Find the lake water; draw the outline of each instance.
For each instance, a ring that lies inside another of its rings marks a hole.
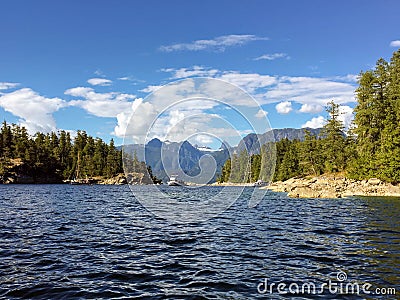
[[[348,276],[344,282],[372,285],[368,291],[374,292],[378,289],[396,288],[398,295],[382,296],[368,294],[334,295],[326,287],[321,289],[321,293],[312,297],[356,299],[393,299],[400,297],[400,198],[304,199],[289,199],[284,194],[268,192],[262,201],[255,208],[248,208],[247,201],[252,189],[248,187],[238,200],[227,210],[208,221],[172,224],[149,212],[135,199],[127,186],[15,185],[0,185],[0,298],[44,298],[49,299],[66,298],[189,299],[270,299],[289,298],[291,294],[281,295],[275,290],[266,292],[265,285],[282,283],[287,285],[311,282],[318,286],[330,281],[339,282],[338,271]],[[181,201],[191,201],[190,193],[200,192],[176,187],[174,195],[182,194]],[[232,187],[228,190],[234,195],[237,188]],[[297,299],[311,297],[304,293]],[[201,192],[207,198],[207,187]]]

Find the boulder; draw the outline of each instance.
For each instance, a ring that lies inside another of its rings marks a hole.
[[[291,190],[288,194],[289,197],[298,198],[319,198],[319,192],[312,189],[312,188],[304,186],[300,187],[296,187]]]
[[[379,185],[383,182],[379,179],[375,178],[371,178],[366,182],[370,185]]]

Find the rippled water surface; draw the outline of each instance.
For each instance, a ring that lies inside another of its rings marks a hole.
[[[277,298],[285,296],[258,294],[257,287],[261,282],[288,283],[314,282],[320,284],[335,279],[338,271],[346,272],[349,282],[371,283],[373,287],[397,287],[397,295],[387,299],[395,299],[400,294],[400,199],[392,198],[314,199],[289,199],[284,194],[268,192],[259,205],[250,209],[247,204],[250,188],[226,211],[206,222],[193,222],[186,224],[171,224],[145,210],[134,197],[127,186],[16,185],[2,185],[0,189],[0,298],[42,298],[51,299],[66,298],[195,299],[230,299]],[[216,189],[184,190],[177,188],[174,194],[182,193],[182,201],[191,201],[190,193],[197,193],[196,197],[206,197]],[[319,298],[342,298],[325,292]],[[377,298],[370,295],[350,296],[344,298]],[[239,190],[231,187],[232,196]]]

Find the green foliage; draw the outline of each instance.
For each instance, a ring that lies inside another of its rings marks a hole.
[[[339,106],[332,101],[328,103],[327,110],[329,117],[326,124],[323,128],[321,135],[317,137],[306,130],[304,141],[292,140],[285,138],[275,143],[270,142],[262,146],[259,154],[255,154],[249,157],[245,151],[237,155],[233,155],[232,160],[228,160],[225,164],[222,170],[222,174],[219,178],[219,182],[254,182],[259,179],[269,181],[270,179],[283,181],[296,176],[306,176],[311,175],[316,176],[326,172],[339,172],[344,171],[346,167],[355,156],[355,142],[354,135],[345,136],[343,131],[344,127],[342,123],[339,119]],[[250,166],[246,168],[246,162]]]
[[[275,143],[276,152],[271,151],[265,144],[261,149],[261,161],[273,157],[272,153],[276,153],[276,163],[274,175],[274,180],[283,180],[296,176],[319,175],[325,173],[346,172],[350,178],[359,179],[367,179],[375,177],[388,182],[395,183],[400,183],[400,49],[393,54],[390,63],[382,59],[378,60],[374,70],[360,73],[359,86],[356,90],[357,105],[354,110],[355,114],[354,125],[345,136],[343,125],[339,118],[340,114],[339,105],[332,101],[328,103],[327,110],[329,117],[319,137],[314,136],[307,132],[304,141],[291,141],[285,138]],[[273,172],[271,163],[260,166],[258,156],[251,156],[251,173],[264,175]],[[237,170],[232,166],[231,182],[236,176]],[[225,176],[221,176],[222,181],[230,180]],[[251,180],[256,179],[252,175]],[[223,170],[227,168],[227,163]]]
[[[277,160],[276,171],[274,175],[274,180],[286,180],[292,177],[297,176],[301,174],[300,170],[299,157],[299,150],[298,152],[300,142],[297,140],[291,141],[284,139],[277,143]]]
[[[354,178],[358,179],[376,177],[386,181],[396,183],[400,182],[400,106],[399,102],[400,98],[400,49],[392,55],[390,63],[388,63],[382,59],[379,59],[374,70],[360,73],[359,87],[356,91],[358,103],[355,109],[356,114],[354,122],[356,126],[353,132],[357,135],[356,142],[356,157],[354,162],[350,169],[350,175]]]
[[[60,181],[64,179],[81,178],[98,176],[109,177],[114,176],[122,171],[122,156],[121,151],[116,149],[113,139],[108,146],[99,138],[94,139],[84,131],[78,131],[73,143],[69,133],[65,131],[61,131],[57,133],[53,132],[47,134],[37,133],[33,136],[29,136],[25,128],[14,124],[10,126],[4,120],[0,132],[0,182],[4,176],[6,176],[9,169],[13,166],[12,161],[21,161],[23,166],[18,169],[18,176],[29,176],[35,179],[39,178],[43,179],[50,178],[54,181]]]

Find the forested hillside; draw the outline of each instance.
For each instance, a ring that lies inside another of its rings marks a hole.
[[[28,135],[27,130],[23,127],[14,124],[10,125],[3,121],[0,133],[0,181],[12,173],[18,177],[32,178],[33,182],[58,182],[64,179],[80,178],[102,176],[108,178],[122,172],[122,163],[121,152],[115,148],[113,140],[107,145],[102,139],[88,136],[85,131],[78,131],[76,136],[72,140],[69,132],[61,131],[58,133],[52,132],[47,134],[37,133],[32,137]]]

